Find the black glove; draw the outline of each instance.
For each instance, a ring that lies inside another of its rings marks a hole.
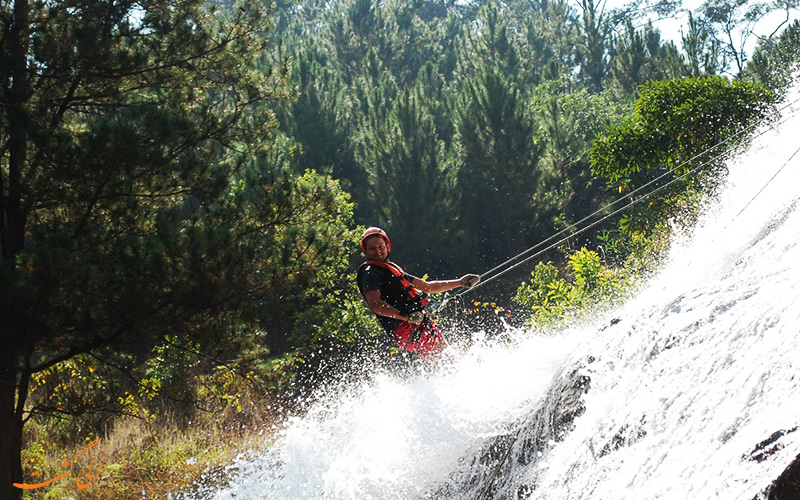
[[[471,288],[477,284],[480,280],[480,276],[473,274],[468,274],[460,278],[461,283],[462,287]]]
[[[420,311],[415,311],[410,313],[407,322],[414,325],[419,325],[423,322],[425,318],[424,314]]]

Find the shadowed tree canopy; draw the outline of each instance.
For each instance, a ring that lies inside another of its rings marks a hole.
[[[548,231],[542,224],[543,214],[533,205],[541,172],[537,167],[541,150],[534,142],[535,126],[520,102],[519,91],[492,68],[485,68],[481,74],[469,81],[461,98],[458,131],[461,153],[457,178],[457,184],[462,203],[459,219],[465,235],[466,249],[475,261],[484,266],[491,266],[525,249],[538,237]]]
[[[10,484],[22,481],[20,450],[23,424],[37,409],[26,406],[30,375],[89,351],[111,365],[125,369],[166,335],[189,335],[200,347],[224,343],[228,335],[254,327],[264,312],[258,305],[296,284],[309,284],[318,271],[343,255],[351,208],[336,184],[313,172],[299,177],[265,102],[283,97],[279,73],[258,63],[265,52],[269,19],[262,2],[240,2],[236,9],[221,12],[198,0],[97,1],[83,0],[37,2],[17,0],[2,3],[0,44],[0,243],[3,249],[0,264],[0,429],[0,498],[18,498],[21,491]]]

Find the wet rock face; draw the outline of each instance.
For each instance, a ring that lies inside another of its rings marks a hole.
[[[605,444],[598,453],[598,457],[602,457],[607,455],[622,448],[633,444],[645,437],[647,433],[644,429],[646,422],[646,416],[642,416],[638,424],[635,425],[623,424],[611,439],[610,442]]]
[[[585,365],[595,360],[590,357],[586,362],[578,364],[555,381],[540,407],[520,425],[518,429],[490,440],[472,459],[465,459],[461,468],[451,475],[451,482],[433,495],[435,499],[470,498],[485,500],[521,500],[530,496],[536,488],[536,484],[524,484],[512,487],[514,469],[520,466],[529,466],[541,459],[548,449],[556,445],[574,428],[574,421],[586,411],[582,396],[589,391],[591,379],[583,373]]]
[[[770,456],[784,447],[780,440],[785,435],[795,432],[799,427],[795,427],[788,430],[781,430],[774,433],[768,438],[757,445],[751,453],[746,458],[757,462],[761,462],[765,460]]]
[[[773,484],[753,500],[800,500],[800,456],[798,456],[773,483]]]
[[[800,500],[800,455],[794,459],[794,460],[773,483],[773,484],[754,500]]]
[[[768,497],[769,500],[800,500],[800,456],[798,456],[775,482],[769,490]]]
[[[526,425],[517,460],[520,465],[528,465],[534,462],[549,447],[556,442],[562,441],[566,435],[574,428],[574,420],[585,412],[585,406],[581,397],[588,392],[590,385],[590,378],[582,373],[582,365],[575,368],[557,384],[551,390],[541,408],[535,412]]]
[[[800,456],[798,456],[771,485],[753,500],[800,500]],[[777,451],[781,450],[785,446],[779,441],[786,435],[792,433],[798,430],[798,426],[791,429],[777,431],[768,438],[757,445],[745,458],[758,462],[766,460]]]

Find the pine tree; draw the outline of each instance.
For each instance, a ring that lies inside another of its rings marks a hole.
[[[232,12],[208,8],[199,0],[155,0],[144,2],[53,1],[41,2],[18,0],[1,4],[0,75],[0,282],[0,429],[1,498],[19,498],[22,491],[11,484],[23,482],[20,450],[24,423],[29,416],[31,375],[88,352],[134,377],[136,368],[165,335],[181,334],[208,348],[226,349],[226,338],[254,330],[264,311],[258,307],[279,289],[313,282],[322,269],[341,258],[348,237],[349,204],[333,181],[312,173],[297,176],[288,144],[275,131],[275,118],[265,103],[285,98],[283,67],[267,71],[260,65],[267,48],[268,13],[259,2],[243,2]],[[67,413],[81,408],[58,408]]]
[[[716,75],[725,70],[724,62],[721,56],[720,42],[712,36],[710,30],[689,13],[687,34],[682,34],[682,47],[687,59],[688,76],[695,77]]]
[[[524,109],[518,90],[494,68],[486,67],[479,75],[467,81],[458,105],[458,145],[459,151],[457,185],[460,196],[460,227],[464,241],[464,249],[473,266],[477,262],[490,267],[517,253],[549,231],[550,226],[533,203],[540,174],[538,164],[540,148],[534,140],[534,124]]]
[[[579,23],[578,59],[579,67],[578,78],[590,92],[597,93],[604,89],[604,81],[609,70],[609,62],[613,55],[612,36],[612,24],[602,8],[604,2],[592,0],[580,0],[581,16]]]
[[[534,86],[540,84],[543,79],[555,79],[562,75],[568,75],[577,64],[578,25],[576,11],[565,0],[559,0],[552,2],[543,2],[541,6],[525,18],[523,26],[525,37],[520,49],[520,58],[523,62],[525,69],[524,81],[526,85]]]
[[[676,47],[670,42],[663,44],[660,37],[660,33],[648,23],[643,29],[638,30],[634,28],[632,23],[628,20],[624,34],[616,43],[616,53],[610,64],[610,80],[608,85],[615,93],[620,100],[630,100],[636,98],[639,86],[649,81],[675,79],[685,76],[686,69],[682,59]]]
[[[409,242],[404,245],[396,245],[394,253],[398,261],[412,263],[428,271],[432,270],[441,272],[444,265],[442,251],[448,251],[446,240],[451,230],[447,223],[452,220],[450,197],[451,193],[450,178],[445,160],[444,142],[438,137],[433,117],[425,107],[425,92],[419,84],[401,92],[388,118],[376,132],[373,155],[376,170],[371,189],[375,197],[375,205],[380,214],[379,220],[398,242]]]
[[[343,188],[350,193],[357,209],[368,207],[368,200],[365,196],[367,185],[367,174],[356,162],[348,139],[353,130],[352,104],[347,94],[341,91],[343,83],[336,73],[319,62],[323,57],[312,48],[301,52],[295,60],[292,80],[296,83],[297,96],[280,109],[278,118],[283,130],[300,144],[301,148],[297,162],[302,170],[310,169],[330,175],[341,182]]]
[[[497,69],[499,73],[516,80],[519,74],[520,62],[516,48],[509,32],[508,24],[501,6],[494,2],[489,2],[480,8],[478,18],[472,25],[470,29],[464,31],[458,71],[458,78],[465,79],[480,73],[485,65],[490,65]]]

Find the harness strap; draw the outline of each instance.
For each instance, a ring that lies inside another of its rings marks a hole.
[[[413,287],[412,279],[397,263],[386,261],[367,261],[362,266],[372,265],[384,268],[390,271],[394,276],[398,278],[403,287],[403,291],[409,295],[414,300],[419,300],[422,306],[427,305],[429,301],[421,296],[419,292]]]

